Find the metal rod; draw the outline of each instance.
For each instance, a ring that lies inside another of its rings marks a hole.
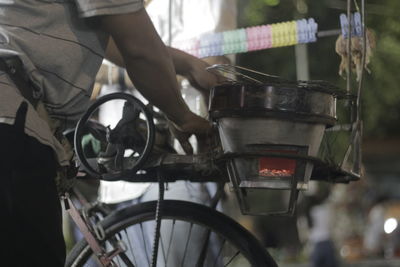
[[[360,75],[360,78],[358,86],[356,105],[357,109],[357,122],[360,118],[361,110],[361,105],[360,101],[363,84],[364,80],[364,76],[366,59],[366,53],[367,39],[365,23],[365,0],[361,0],[361,14],[362,34],[362,56],[361,63],[362,67]]]
[[[94,254],[98,259],[102,265],[103,266],[109,266],[109,265],[112,261],[111,259],[106,256],[105,257],[105,252],[96,238],[90,230],[83,218],[81,216],[71,200],[68,194],[65,195],[65,200],[68,204],[68,210],[67,210],[72,219],[75,223],[83,235]]]
[[[169,0],[168,11],[168,37],[167,42],[168,46],[171,46],[172,42],[172,13],[173,5],[172,0]]]
[[[347,0],[347,9],[348,29],[348,36],[346,49],[347,53],[347,78],[346,89],[348,94],[350,94],[351,88],[351,40],[352,36],[351,32],[352,28],[351,27],[351,0]]]
[[[351,25],[351,18],[352,20],[351,13],[351,0],[347,0],[347,8],[348,30],[347,28],[348,33],[346,45],[347,68],[346,77],[346,91],[349,96],[351,92],[351,40],[352,36],[351,31],[352,30]],[[354,114],[354,104],[349,102],[350,108],[350,121],[351,121],[353,126],[351,130],[351,136],[349,140],[349,146],[348,146],[343,159],[341,166],[343,167],[347,162],[351,151],[354,150],[354,143],[356,134],[355,132],[357,128],[357,123],[353,123],[355,121]]]
[[[332,29],[330,30],[326,30],[317,32],[317,37],[322,38],[320,37],[325,37],[336,36],[340,34],[341,34],[341,29]]]
[[[365,0],[361,0],[361,13],[362,35],[362,58],[361,62],[362,66],[358,87],[356,104],[357,112],[357,116],[356,121],[358,125],[357,129],[359,132],[358,141],[356,145],[356,150],[354,162],[355,166],[354,171],[361,175],[362,153],[362,149],[363,125],[361,119],[361,96],[364,80],[364,76],[366,59],[366,55],[367,49],[366,50],[367,42],[368,37],[366,33],[365,20]]]

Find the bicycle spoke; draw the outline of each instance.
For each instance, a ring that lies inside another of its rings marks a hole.
[[[236,258],[240,253],[239,249],[232,257],[232,258],[228,260],[228,261],[224,266],[224,267],[229,265],[229,264],[233,262],[234,258]]]
[[[150,262],[147,251],[145,238],[143,228],[143,226],[141,222],[140,225],[141,231],[143,242],[145,253],[145,257],[147,261],[148,265],[149,266],[150,266]]]
[[[137,266],[138,266],[134,253],[134,251],[132,247],[132,244],[130,238],[126,229],[124,231],[126,236],[129,248],[129,251],[131,251],[133,262],[134,260],[134,265]]]
[[[163,255],[164,261],[165,267],[166,265],[166,258],[165,249],[164,247],[162,235],[160,235],[161,250]]]
[[[134,265],[125,251],[123,251],[119,253],[118,256],[125,264],[125,266],[131,267],[135,267],[136,265],[136,261]],[[119,246],[117,237],[114,241],[113,239],[114,244],[113,245],[115,248]],[[128,235],[128,233],[124,229],[125,235],[128,239],[128,242],[130,242]],[[120,242],[124,242],[123,238],[122,237],[122,233],[120,233]],[[118,261],[119,263],[119,260]]]
[[[120,260],[119,262],[119,257],[118,256],[114,258],[113,260],[114,262],[114,259],[116,260],[118,265],[116,266],[122,266]],[[111,245],[111,247],[112,247],[112,246]]]
[[[226,239],[225,238],[222,242],[221,246],[215,259],[213,266],[215,267],[218,261],[218,259],[221,255],[223,248],[225,244]]]
[[[190,239],[193,226],[193,222],[192,224],[191,222],[188,235],[185,246],[184,254],[182,259],[181,266],[185,266],[183,265],[186,257],[187,250],[189,243],[189,241]]]
[[[115,234],[118,235],[119,238],[118,238],[115,236],[111,238],[110,238],[109,242],[108,242],[111,249],[112,250],[117,249],[119,246],[119,240],[122,242],[123,242],[122,234],[120,233]],[[124,262],[126,266],[131,267],[135,267],[135,265],[131,262],[129,258],[126,254],[125,252],[120,252],[118,255],[119,258]],[[107,245],[106,246],[107,248]],[[118,261],[119,263],[119,260]]]
[[[175,227],[176,220],[174,218],[172,225],[170,233],[171,231],[171,233],[168,246],[167,253],[166,264],[168,261],[168,259],[170,254],[170,250],[172,242],[173,235]]]
[[[201,207],[196,204],[166,200],[164,208],[165,215],[161,229],[158,247],[164,257],[157,260],[158,266],[182,267],[189,266],[201,267],[238,266],[248,267],[253,266],[276,266],[268,254],[263,255],[264,249],[258,242],[244,231],[240,231],[230,219],[219,215],[216,211]],[[107,251],[114,251],[119,248],[125,249],[114,258],[114,264],[120,267],[145,267],[151,265],[150,245],[153,234],[154,216],[153,208],[157,205],[154,201],[151,205],[146,203],[137,207],[124,210],[108,222],[111,226],[105,230],[106,236],[104,245],[107,244]],[[86,243],[81,243],[87,247],[79,246],[72,254],[75,261],[70,260],[67,266],[88,266],[96,263],[96,257],[89,258],[92,252]],[[191,212],[198,208],[199,212]],[[216,223],[218,220],[226,223]]]
[[[198,260],[196,264],[196,267],[199,267],[203,266],[205,261],[208,249],[208,245],[211,233],[211,230],[209,229],[207,229],[205,234],[205,238],[202,247],[201,252],[199,256]]]
[[[130,260],[128,256],[123,252],[122,252],[118,254],[118,256],[125,264],[125,266],[131,267],[135,267],[135,266]],[[119,263],[119,260],[118,261]]]

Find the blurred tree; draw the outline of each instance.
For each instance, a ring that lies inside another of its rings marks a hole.
[[[371,61],[371,74],[366,73],[362,98],[364,127],[364,136],[368,138],[382,138],[398,136],[400,132],[400,90],[398,70],[400,66],[400,22],[398,12],[400,8],[400,0],[369,0],[366,6],[366,23],[369,28],[373,29],[376,34],[377,46]],[[287,21],[304,17],[312,17],[318,22],[319,30],[340,29],[339,17],[340,13],[346,13],[346,0],[326,0],[322,1],[300,0],[254,0],[250,1],[239,0],[239,27],[243,27]],[[238,65],[246,66],[264,72],[292,79],[296,79],[295,54],[293,47],[278,48],[242,54],[238,55]],[[340,60],[334,49],[337,36],[319,38],[317,42],[308,45],[310,79],[326,79],[344,89],[346,83],[338,74],[338,68]],[[354,81],[352,89],[356,90],[357,85]]]
[[[372,62],[371,67],[372,74],[367,76],[365,84],[364,97],[363,96],[365,129],[368,135],[378,137],[395,136],[400,134],[400,126],[399,122],[400,116],[400,78],[398,72],[400,65],[400,22],[398,12],[400,8],[400,1],[396,0],[375,1],[368,1],[371,5],[371,13],[367,14],[367,24],[376,32],[377,46]]]

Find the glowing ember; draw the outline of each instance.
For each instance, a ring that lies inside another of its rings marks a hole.
[[[293,173],[292,171],[283,169],[262,169],[259,171],[259,175],[264,176],[270,177],[273,176],[283,177],[287,176],[291,176]]]
[[[288,158],[282,157],[260,157],[259,160],[259,165],[258,167],[260,176],[269,177],[290,177],[295,174],[296,168],[297,163],[295,159]],[[297,151],[285,150],[267,150],[266,152],[278,153],[283,154],[297,154]]]

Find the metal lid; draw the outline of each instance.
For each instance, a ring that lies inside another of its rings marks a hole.
[[[274,83],[252,84],[235,82],[220,85],[213,88],[211,92],[209,109],[211,117],[214,119],[225,117],[265,117],[276,118],[313,123],[321,123],[332,127],[336,122],[336,94],[331,90],[322,90],[323,86],[309,86],[290,83]]]

